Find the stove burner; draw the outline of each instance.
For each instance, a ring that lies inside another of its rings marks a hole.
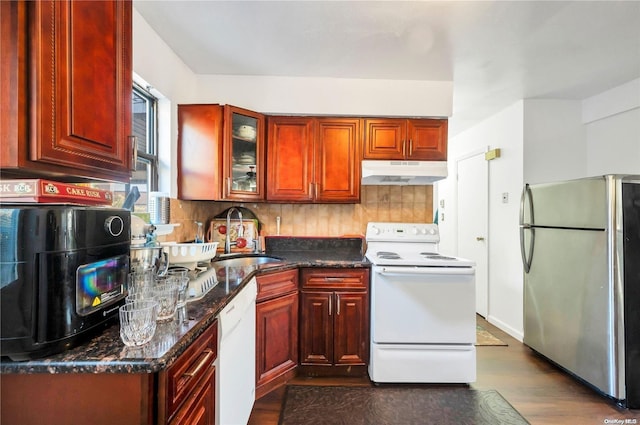
[[[419,254],[427,259],[440,260],[456,260],[456,258],[447,256],[441,255],[437,253],[425,252]]]
[[[377,251],[376,254],[378,258],[382,259],[397,260],[402,258],[395,252],[383,251]]]

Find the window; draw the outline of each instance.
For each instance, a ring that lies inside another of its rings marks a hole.
[[[129,184],[114,184],[111,189],[114,193],[114,206],[121,207],[127,195],[135,185],[141,196],[135,203],[134,212],[148,213],[148,193],[158,190],[157,118],[157,99],[147,90],[134,83],[133,91],[132,112],[132,133],[136,137],[137,153],[137,163]]]

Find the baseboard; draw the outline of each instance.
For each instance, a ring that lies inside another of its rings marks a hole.
[[[493,325],[497,327],[511,336],[517,340],[521,342],[523,341],[523,330],[518,330],[514,328],[503,322],[494,316],[489,315],[486,320]]]

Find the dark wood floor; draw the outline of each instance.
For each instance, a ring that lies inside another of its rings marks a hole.
[[[630,410],[619,408],[616,404],[542,359],[521,343],[479,317],[478,323],[508,344],[508,346],[477,346],[477,381],[469,386],[478,390],[495,389],[533,425],[542,424],[546,425],[579,424],[591,425],[612,424],[640,424],[640,410]],[[249,423],[251,425],[277,425],[284,394],[284,388],[280,388],[256,401]],[[289,382],[298,385],[304,384],[315,385],[371,385],[367,380],[359,379],[303,378],[298,377]]]

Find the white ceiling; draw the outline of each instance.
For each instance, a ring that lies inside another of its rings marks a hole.
[[[212,74],[454,81],[453,115],[450,120],[450,133],[455,134],[522,98],[584,99],[640,77],[640,1],[206,1],[134,0],[134,7],[195,74]]]

